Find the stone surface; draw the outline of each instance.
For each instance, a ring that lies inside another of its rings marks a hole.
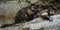
[[[33,23],[30,24],[30,23],[25,24],[25,28],[29,28],[29,29],[33,30],[37,29],[35,30],[39,29],[48,30],[60,30],[59,27],[60,29],[60,23],[59,25],[60,21],[60,15],[53,15],[55,16],[51,16],[51,18],[53,21],[52,22],[46,21],[44,21]],[[38,20],[38,19],[37,18],[37,20]]]
[[[44,19],[37,18],[31,21],[25,23],[19,24],[21,23],[15,25],[20,25],[18,26],[13,26],[5,28],[3,28],[1,29],[0,27],[0,30],[60,30],[60,15],[53,15],[55,16],[51,16],[51,19],[54,21],[51,22],[43,20]]]

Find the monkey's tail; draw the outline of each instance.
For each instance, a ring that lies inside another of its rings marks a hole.
[[[12,24],[3,24],[0,28],[4,28],[9,27],[18,23],[14,23]]]

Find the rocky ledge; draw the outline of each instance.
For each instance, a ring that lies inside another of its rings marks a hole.
[[[51,16],[52,21],[50,22],[46,20],[47,21],[40,19],[42,18],[37,18],[31,21],[25,23],[19,24],[21,23],[15,25],[20,25],[18,26],[13,26],[5,28],[0,28],[0,30],[60,30],[60,15],[53,15],[55,16]]]

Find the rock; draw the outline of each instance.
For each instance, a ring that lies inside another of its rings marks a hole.
[[[53,15],[55,16],[51,16],[51,19],[54,21],[50,22],[49,21],[38,18],[35,19],[31,21],[25,23],[19,24],[21,23],[15,25],[20,25],[18,26],[12,26],[5,28],[0,28],[0,30],[8,30],[6,29],[11,30],[60,30],[60,15]]]
[[[43,21],[34,23],[29,23],[29,22],[26,24],[25,24],[24,28],[28,28],[32,30],[39,30],[37,29],[41,30],[39,29],[46,30],[60,30],[59,27],[60,29],[60,15],[55,15],[50,17],[52,18],[50,19],[54,20],[51,22],[47,21]]]

